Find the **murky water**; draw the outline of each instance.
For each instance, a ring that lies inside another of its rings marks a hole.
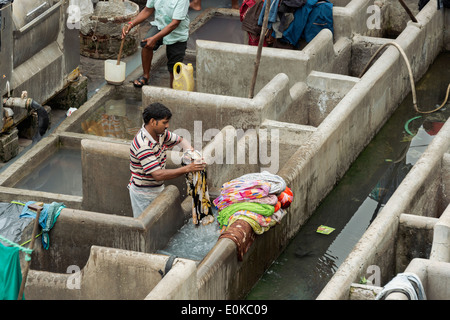
[[[381,130],[352,165],[336,187],[324,200],[305,225],[291,242],[286,249],[261,278],[248,295],[247,299],[285,300],[292,299],[315,299],[350,252],[362,235],[433,138],[450,114],[450,103],[439,111],[428,115],[416,113],[413,108],[411,94],[403,102]],[[431,110],[444,101],[446,88],[450,82],[450,53],[442,53],[416,87],[419,110]],[[325,235],[315,232],[320,224],[336,228],[331,234]]]
[[[79,132],[92,135],[117,138],[121,139],[132,140],[143,124],[142,115],[141,100],[130,97],[117,96],[107,101],[103,105],[98,107],[96,111],[86,120],[82,122]]]
[[[39,191],[42,191],[69,195],[82,196],[82,179],[81,156],[81,151],[76,149],[67,149],[61,148],[48,159],[44,161],[35,169],[33,173],[27,176],[16,184],[16,188]]]

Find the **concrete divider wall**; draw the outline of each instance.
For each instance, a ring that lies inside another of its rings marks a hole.
[[[433,242],[433,232],[436,224],[439,220],[438,218],[426,217],[403,213],[399,218],[398,230],[394,246],[396,247],[396,251],[394,259],[394,269],[393,274],[402,273],[414,258],[429,258]],[[384,274],[389,275],[390,270],[383,270]],[[387,275],[385,278],[390,279]]]
[[[83,194],[83,210],[100,212],[110,214],[117,214],[132,217],[132,213],[130,197],[128,192],[127,185],[130,179],[129,160],[130,143],[125,144],[100,142],[94,140],[82,139],[81,143]]]
[[[257,48],[253,46],[222,43],[211,41],[197,40],[197,60],[196,64],[197,86],[197,91],[207,93],[240,97],[248,97],[252,79]],[[333,35],[328,29],[324,29],[302,50],[286,50],[267,47],[262,50],[260,65],[254,92],[258,92],[279,73],[285,73],[289,79],[290,88],[297,82],[304,81],[312,70],[328,72],[337,69],[348,70],[349,49],[345,50],[349,43],[345,41],[339,42],[339,51],[335,50],[333,43]],[[227,63],[217,63],[217,61],[227,61]]]
[[[65,274],[31,270],[28,276],[26,295],[26,299],[52,300],[73,299],[91,300],[126,299],[169,299],[186,298],[196,299],[196,266],[194,261],[183,259],[176,259],[168,273],[164,274],[166,264],[169,258],[163,255],[151,254],[105,247],[91,246],[88,263],[82,268],[73,268]]]
[[[348,299],[350,284],[357,281],[359,277],[364,275],[369,265],[376,265],[381,268],[382,284],[390,279],[395,271],[395,242],[398,232],[400,214],[410,212],[415,209],[420,209],[422,204],[417,201],[418,191],[426,188],[429,181],[427,177],[434,174],[435,179],[441,182],[442,159],[444,155],[450,149],[450,122],[447,121],[428,147],[426,151],[404,179],[383,209],[369,227],[348,257],[341,265],[317,299]]]
[[[386,1],[360,0],[351,0],[344,6],[345,2],[341,3],[343,1],[332,1],[335,5],[333,8],[334,36],[336,40],[342,37],[351,37],[355,34],[374,36],[382,36],[385,30],[381,28],[368,28],[368,19],[375,13],[374,9],[369,8],[375,4],[378,5],[381,14],[380,19],[382,21],[388,21],[389,17],[388,6],[385,5]],[[380,26],[385,27],[385,22]]]
[[[270,238],[272,245],[282,247],[285,240],[293,237],[301,226],[312,213],[323,198],[345,172],[359,153],[384,123],[410,90],[407,68],[396,48],[388,48],[382,56],[357,84],[356,83],[310,137],[278,172],[293,189],[295,200],[282,224],[270,231],[262,237],[258,237],[253,245],[257,247],[259,242],[268,242],[270,232],[277,232],[280,243]],[[212,296],[230,299],[242,297],[232,295],[246,290],[235,289],[244,283],[238,281],[248,271],[256,253],[249,251],[240,267],[226,266],[218,257],[226,253],[231,256],[229,248],[222,248],[226,244],[217,244],[202,264],[208,279],[214,279],[209,270],[220,270],[228,267],[233,268],[232,284],[228,284],[227,288],[235,288],[232,292],[216,292]],[[432,31],[435,35],[425,50],[430,50],[419,60],[413,59],[412,63],[415,74],[427,69],[442,47],[442,27]],[[422,49],[423,36],[428,28],[422,25],[420,31],[416,26],[412,26],[417,42],[409,41],[405,44],[408,57],[414,56],[414,50]],[[393,257],[394,248],[388,234],[380,239],[380,244],[375,248]],[[209,286],[220,288],[218,284],[224,276],[218,276]],[[437,12],[434,23],[443,23],[442,16]],[[365,264],[359,264],[356,270],[350,270],[355,274]],[[210,294],[212,289],[205,284],[203,289]],[[389,223],[387,229],[394,233],[395,228]],[[334,292],[330,299],[337,298]],[[271,250],[266,250],[269,257]],[[337,283],[343,283],[340,278]],[[426,18],[423,23],[430,21]],[[203,280],[199,275],[199,281]],[[370,248],[374,247],[372,242]]]
[[[433,241],[430,255],[430,259],[438,261],[446,262],[450,262],[450,205],[448,205],[446,209],[437,222],[434,227]],[[450,166],[447,166],[448,170],[450,170]],[[450,156],[450,154],[446,155]]]
[[[177,91],[172,89],[149,86],[144,87],[142,92],[143,96],[142,100],[144,105],[157,101],[162,103],[168,107],[172,112],[173,116],[170,123],[171,128],[176,132],[181,132],[180,129],[184,131],[185,135],[189,133],[191,137],[191,144],[193,144],[194,132],[202,132],[211,129],[221,130],[224,126],[232,125],[236,128],[245,130],[249,128],[257,128],[264,118],[276,118],[277,113],[289,107],[294,104],[293,100],[299,96],[298,94],[291,96],[287,75],[282,74],[278,74],[252,99],[196,92]],[[195,121],[199,127],[195,127]]]
[[[70,265],[76,265],[82,268],[87,262],[91,246],[95,245],[149,253],[165,247],[168,241],[173,235],[185,222],[185,215],[182,209],[178,189],[174,186],[169,185],[153,203],[137,218],[112,215],[89,211],[78,210],[67,208],[62,210],[55,225],[50,234],[51,244],[48,250],[44,250],[41,246],[37,246],[32,262],[32,269],[54,272],[65,272]],[[31,235],[32,226],[30,224],[23,234],[22,241],[28,240]]]
[[[329,114],[301,145],[296,153],[284,163],[279,173],[294,190],[295,200],[281,224],[256,239],[242,263],[236,261],[236,246],[228,239],[220,240],[203,261],[198,270],[199,297],[206,299],[233,299],[243,297],[281,250],[298,230],[320,202],[344,173],[362,149],[370,140],[409,91],[409,80],[403,61],[395,48],[389,48],[383,56],[360,81],[355,79],[355,84],[337,104]],[[64,208],[52,235],[54,247],[46,253],[49,258],[39,260],[32,266],[59,272],[65,272],[68,265],[84,266],[91,244],[150,253],[175,233],[166,228],[167,223],[184,220],[177,187],[168,186],[162,195],[137,219],[94,212]],[[350,41],[340,41],[339,51],[332,44],[331,33],[325,30],[303,51],[311,50],[312,56],[301,67],[304,72],[292,76],[280,75],[275,78],[267,76],[270,81],[261,80],[264,87],[253,100],[236,97],[211,95],[211,101],[201,108],[195,109],[209,93],[183,93],[187,98],[178,97],[176,91],[162,88],[143,87],[143,104],[158,100],[169,106],[175,115],[183,113],[184,124],[194,123],[185,118],[191,114],[206,116],[201,120],[205,129],[213,128],[222,129],[227,123],[222,120],[228,112],[222,112],[212,127],[206,115],[212,115],[219,110],[226,110],[227,104],[248,114],[240,115],[230,123],[237,128],[258,127],[265,119],[276,120],[276,112],[283,111],[287,114],[286,101],[293,105],[304,96],[305,85],[299,84],[314,70],[325,71],[346,68],[336,64],[350,64],[348,59]],[[415,25],[407,31],[410,37],[418,38],[419,46],[399,36],[399,41],[411,58],[419,48],[424,51],[420,58],[412,61],[415,76],[421,74],[434,59],[442,46],[442,33],[424,25]],[[392,256],[394,247],[387,239],[393,234],[396,224],[391,222],[381,243],[371,242],[370,246]],[[367,260],[347,269],[353,274],[341,276],[338,283],[345,286],[355,274],[362,271],[368,261],[374,261],[374,256],[368,253]],[[420,22],[432,23],[441,31],[443,14],[434,12],[427,6],[427,15]],[[223,183],[240,172],[223,167],[216,170]],[[251,111],[241,107],[249,101],[267,102],[267,109],[258,105]],[[292,54],[285,50],[278,50],[276,59]],[[217,50],[218,59],[221,53],[229,62],[230,54],[225,50]],[[176,106],[181,104],[187,106],[189,112],[177,112]],[[236,87],[227,87],[227,95],[246,84],[239,83]],[[348,286],[343,291],[339,288],[329,296],[340,297]],[[396,218],[406,206],[400,209],[394,204]],[[171,121],[172,128],[186,128],[181,124],[175,123]],[[6,187],[1,187],[9,197],[14,194]],[[125,161],[125,151],[121,150],[120,161]],[[252,56],[255,48],[240,48],[249,51]],[[429,31],[434,35],[429,39],[424,35]],[[330,65],[321,62],[321,55],[325,61],[331,60]],[[212,76],[218,76],[214,70],[208,70]],[[232,67],[233,72],[245,70]],[[232,54],[233,58],[239,59],[239,55]],[[318,52],[312,49],[316,44]],[[357,1],[365,5],[367,1]],[[305,53],[299,53],[305,59]],[[281,65],[283,60],[276,60]]]
[[[425,291],[427,300],[448,300],[450,289],[450,263],[424,259],[413,259],[404,272],[410,272],[416,274],[420,278]]]

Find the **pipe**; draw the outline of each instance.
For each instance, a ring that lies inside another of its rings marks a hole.
[[[39,103],[34,100],[30,98],[3,98],[3,107],[13,108],[14,107],[25,108],[29,113],[32,111],[36,111],[38,118],[38,128],[40,136],[43,136],[47,130],[49,126],[49,117],[47,111]]]
[[[446,103],[449,97],[450,91],[450,84],[448,85],[445,98],[443,103],[437,108],[433,110],[427,111],[422,111],[418,109],[415,85],[412,69],[406,54],[402,48],[398,43],[394,42],[389,42],[382,45],[373,55],[359,76],[360,79],[365,73],[373,61],[380,52],[384,48],[389,45],[392,45],[396,47],[405,61],[409,75],[411,87],[413,103],[414,108],[417,113],[427,114],[435,112],[442,108]]]

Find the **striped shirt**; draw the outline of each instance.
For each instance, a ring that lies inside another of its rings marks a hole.
[[[176,145],[181,142],[181,137],[167,130],[163,135],[159,137],[159,141],[157,143],[143,126],[136,135],[131,144],[130,149],[130,169],[131,173],[130,184],[133,184],[138,187],[148,188],[161,186],[164,182],[160,181],[156,181],[150,174],[156,170],[164,169],[166,165],[166,150],[172,148]]]

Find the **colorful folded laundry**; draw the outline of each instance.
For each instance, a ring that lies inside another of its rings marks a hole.
[[[217,219],[221,227],[228,224],[228,219],[236,212],[240,210],[247,210],[267,217],[272,215],[274,212],[274,206],[264,204],[248,202],[243,202],[241,203],[235,203],[227,207],[219,212]]]
[[[252,199],[256,199],[264,197],[268,195],[270,190],[270,183],[262,181],[256,180],[251,180],[247,181],[243,180],[233,180],[222,185],[221,192],[220,196],[216,198],[213,202],[217,209],[221,210],[232,204]]]

